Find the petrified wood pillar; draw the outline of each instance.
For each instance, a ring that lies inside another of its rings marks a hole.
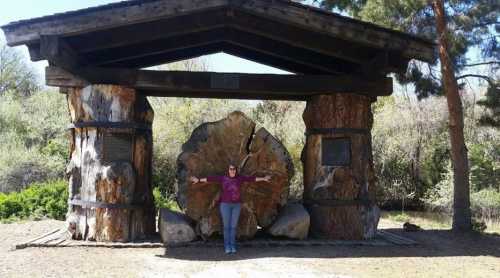
[[[67,169],[69,180],[69,211],[67,217],[68,228],[74,239],[80,239],[102,241],[117,241],[124,242],[147,237],[155,232],[155,211],[151,188],[151,173],[152,139],[151,125],[153,120],[153,111],[145,97],[137,94],[135,90],[120,86],[106,85],[92,85],[84,88],[69,90],[67,97],[71,120],[71,159]]]
[[[375,180],[373,168],[371,138],[371,132],[373,117],[371,110],[371,101],[369,97],[352,94],[316,95],[308,101],[303,116],[306,126],[306,143],[302,155],[302,160],[304,164],[304,202],[311,216],[311,232],[312,236],[336,239],[366,239],[375,235],[379,217],[379,211],[375,203]]]

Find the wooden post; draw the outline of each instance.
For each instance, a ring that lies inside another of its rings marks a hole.
[[[306,143],[302,155],[302,160],[304,164],[304,202],[311,216],[311,235],[333,239],[347,239],[351,240],[371,238],[375,235],[379,217],[379,210],[375,203],[375,178],[373,168],[371,140],[371,132],[373,117],[371,110],[371,98],[354,94],[332,94],[314,96],[308,101],[303,116],[306,126]]]
[[[67,169],[69,180],[69,209],[67,217],[68,228],[74,239],[126,242],[147,237],[155,232],[155,211],[151,187],[152,132],[153,111],[145,97],[137,94],[134,89],[111,85],[91,85],[84,88],[75,88],[68,91],[67,98],[72,123],[70,127],[71,133],[71,159]]]

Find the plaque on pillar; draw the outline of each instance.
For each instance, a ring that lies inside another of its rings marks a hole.
[[[351,163],[351,144],[350,139],[346,138],[323,138],[321,143],[322,149],[321,153],[322,155],[322,166],[349,166]]]
[[[127,161],[132,162],[132,156],[133,142],[131,134],[111,133],[113,134],[108,134],[104,135],[103,146],[103,158],[104,162]]]

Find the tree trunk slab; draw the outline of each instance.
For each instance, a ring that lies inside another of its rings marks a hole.
[[[177,162],[178,167],[177,176],[178,181],[177,198],[179,205],[197,224],[197,230],[203,238],[207,238],[221,233],[222,229],[219,208],[219,201],[221,185],[216,183],[193,184],[188,180],[190,176],[204,177],[215,175],[227,175],[228,165],[233,164],[240,167],[240,175],[255,176],[271,175],[271,183],[264,182],[244,183],[242,187],[242,207],[237,234],[237,238],[252,238],[257,230],[257,226],[266,227],[272,224],[278,213],[279,208],[285,205],[288,197],[290,181],[294,173],[293,163],[290,156],[284,146],[263,128],[255,132],[255,123],[242,113],[237,111],[230,114],[226,118],[216,122],[202,124],[194,130],[190,138],[183,146]]]

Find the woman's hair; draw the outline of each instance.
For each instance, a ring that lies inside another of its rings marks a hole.
[[[235,168],[236,169],[236,173],[234,174],[238,175],[239,171],[238,167],[233,163],[229,163],[227,169],[228,175],[229,173],[229,169],[231,166]]]

